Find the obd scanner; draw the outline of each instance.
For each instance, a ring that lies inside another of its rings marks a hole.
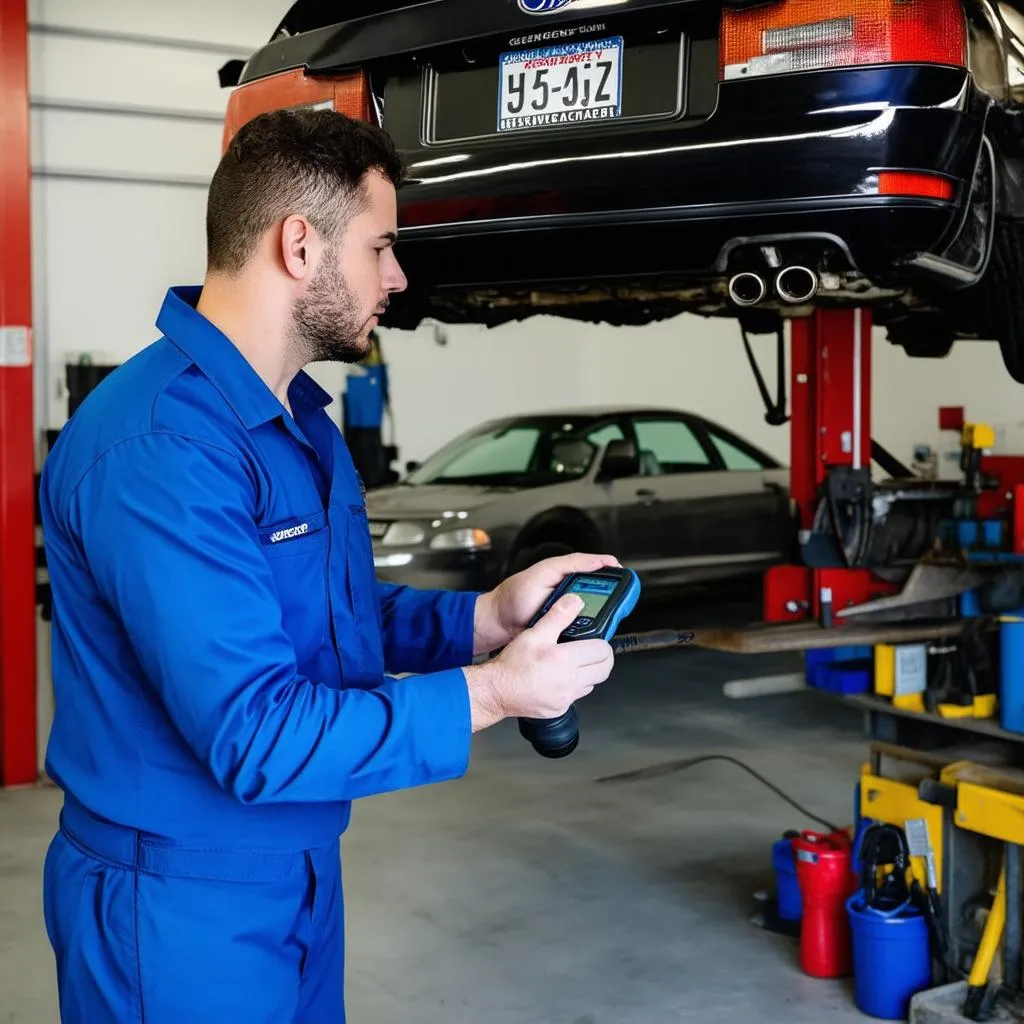
[[[633,610],[641,592],[640,580],[634,570],[610,568],[594,572],[569,574],[558,585],[528,625],[534,626],[560,598],[569,593],[579,595],[585,602],[577,617],[559,636],[558,643],[592,639],[611,640],[621,623]],[[518,718],[519,731],[541,756],[549,758],[563,758],[574,751],[579,741],[578,717],[573,705],[565,713],[554,719]]]

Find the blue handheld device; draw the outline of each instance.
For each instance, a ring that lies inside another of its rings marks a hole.
[[[594,572],[568,574],[554,590],[529,625],[534,626],[561,597],[568,593],[578,594],[585,603],[577,617],[559,636],[559,643],[588,639],[611,640],[620,624],[633,610],[640,595],[641,587],[637,574],[631,569],[608,568]],[[554,719],[519,718],[519,731],[542,757],[561,758],[573,752],[579,741],[578,720],[575,707],[571,706],[564,714]]]

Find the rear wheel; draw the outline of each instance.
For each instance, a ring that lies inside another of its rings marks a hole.
[[[941,357],[950,343],[952,329],[980,341],[998,343],[1005,369],[1016,382],[1024,384],[1024,296],[1019,283],[1024,280],[1024,219],[1002,215],[996,219],[988,264],[980,281],[975,285],[951,292],[944,303],[944,313],[915,318],[889,325],[888,339],[905,348],[908,355]]]
[[[887,337],[888,341],[903,348],[908,357],[940,359],[949,355],[955,340],[955,335],[949,324],[949,318],[939,313],[904,318],[888,324]]]
[[[916,358],[943,358],[949,354],[958,333],[981,341],[998,343],[1005,369],[1016,382],[1024,384],[1024,291],[1019,286],[1024,279],[1024,220],[1008,217],[996,219],[989,262],[981,279],[976,285],[953,291],[944,299],[942,312],[910,314],[887,324],[887,337],[890,342],[904,349],[908,356]]]
[[[985,335],[998,341],[1006,369],[1017,383],[1024,383],[1024,291],[1020,288],[1024,277],[1024,224],[1016,219],[1005,218],[998,221],[989,267],[978,289],[979,308],[987,326]]]

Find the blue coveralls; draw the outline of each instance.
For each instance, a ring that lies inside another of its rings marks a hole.
[[[464,667],[472,658],[474,594],[415,591],[376,582],[363,495],[340,433],[324,410],[330,398],[303,372],[290,387],[292,418],[233,345],[195,310],[200,288],[171,289],[156,322],[162,337],[106,378],[64,429],[43,467],[41,507],[54,607],[52,659],[56,709],[47,755],[47,772],[66,793],[60,824],[44,863],[44,914],[56,958],[63,1021],[87,1024],[339,1024],[343,1019],[343,933],[339,843],[356,797],[459,778],[468,767],[471,727]],[[394,680],[384,672],[424,674]]]

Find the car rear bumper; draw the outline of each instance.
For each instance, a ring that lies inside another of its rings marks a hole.
[[[727,272],[738,245],[753,238],[809,235],[834,247],[837,259],[882,284],[901,261],[916,253],[940,253],[957,236],[981,150],[988,97],[976,90],[968,73],[951,67],[903,65],[808,73],[721,83],[715,113],[697,124],[669,124],[574,137],[572,132],[540,133],[495,146],[493,139],[460,144],[455,162],[438,162],[439,152],[409,152],[410,180],[400,191],[401,259],[412,283],[407,299],[395,301],[397,318],[423,293],[441,289],[537,287],[580,282],[718,277]],[[911,171],[940,176],[952,185],[952,199],[879,194],[880,171]]]

